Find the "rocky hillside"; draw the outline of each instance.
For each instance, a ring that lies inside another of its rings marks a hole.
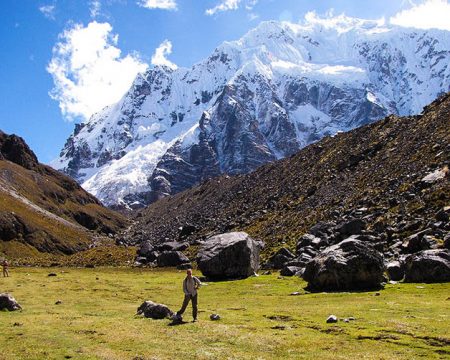
[[[326,238],[328,243],[335,243],[352,234],[362,234],[387,256],[442,245],[449,233],[450,189],[449,183],[450,139],[450,92],[426,107],[421,115],[404,117],[389,116],[377,122],[348,132],[326,137],[287,158],[261,167],[251,174],[219,177],[176,195],[162,199],[137,214],[137,222],[123,238],[131,243],[151,240],[154,244],[177,240],[185,240],[193,244],[213,234],[241,230],[266,243],[265,258],[282,246],[294,250],[298,240],[307,232]]]
[[[118,232],[127,224],[127,220],[120,215],[102,206],[96,198],[86,192],[71,178],[58,172],[50,167],[39,163],[35,155],[22,138],[15,135],[8,135],[0,131],[0,252],[12,258],[23,258],[29,256],[37,256],[41,253],[66,254],[71,254],[91,247],[103,237]]]
[[[186,189],[205,180],[219,175],[247,173],[266,163],[289,156],[318,139],[367,124],[391,114],[407,115],[418,114],[422,107],[450,89],[450,32],[434,30],[416,30],[384,25],[377,22],[341,16],[333,19],[313,19],[299,25],[282,22],[264,22],[237,41],[223,43],[207,58],[189,68],[155,67],[138,76],[129,90],[118,103],[106,108],[84,123],[78,124],[58,158],[52,165],[73,177],[106,205],[139,208],[157,199]]]

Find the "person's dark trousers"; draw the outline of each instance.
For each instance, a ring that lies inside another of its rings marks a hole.
[[[195,321],[197,318],[197,295],[194,296],[190,295],[185,295],[183,303],[181,308],[177,313],[180,315],[182,315],[185,311],[188,305],[190,300],[192,300],[192,304],[193,318]]]

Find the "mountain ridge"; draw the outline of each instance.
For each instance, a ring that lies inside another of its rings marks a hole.
[[[76,126],[74,133],[68,140],[59,158],[51,165],[75,178],[106,205],[137,208],[222,173],[236,174],[249,172],[264,164],[287,156],[322,137],[370,123],[391,113],[406,115],[419,113],[425,105],[441,93],[450,90],[450,50],[450,33],[445,31],[426,31],[385,26],[375,21],[338,17],[333,25],[316,19],[305,24],[265,22],[236,41],[222,43],[209,57],[187,69],[160,66],[138,75],[131,88],[118,103],[106,108],[85,123]]]

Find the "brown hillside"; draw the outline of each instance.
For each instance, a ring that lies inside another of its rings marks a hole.
[[[115,234],[127,224],[127,220],[120,215],[102,206],[96,198],[86,192],[73,180],[49,167],[39,163],[35,155],[21,138],[14,135],[10,135],[0,132],[0,252],[12,258],[22,258],[28,256],[37,256],[41,253],[70,254],[87,249],[95,241],[108,234]]]
[[[184,238],[192,242],[212,234],[233,230],[244,230],[267,243],[266,255],[284,243],[294,249],[296,240],[312,226],[321,221],[337,221],[353,215],[364,216],[369,232],[375,228],[379,233],[387,232],[390,240],[400,239],[435,222],[435,214],[444,207],[450,205],[450,195],[448,170],[450,149],[450,94],[446,94],[425,108],[423,115],[407,117],[390,116],[373,124],[327,138],[305,148],[291,157],[262,167],[250,174],[232,177],[225,176],[208,181],[194,188],[174,196],[162,199],[136,215],[137,222],[124,237],[130,241],[137,242],[148,239],[156,243]],[[437,170],[447,171],[446,178],[430,183],[421,180],[428,174]],[[447,230],[435,232],[442,238]]]

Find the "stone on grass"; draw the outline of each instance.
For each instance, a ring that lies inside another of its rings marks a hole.
[[[304,272],[302,276],[308,283],[308,288],[313,291],[330,291],[363,290],[380,288],[383,281],[384,264],[383,259],[383,255],[374,249],[368,244],[354,238],[349,238],[339,243],[326,248],[307,264]]]
[[[174,314],[166,305],[162,304],[155,303],[151,301],[148,300],[143,303],[138,307],[137,311],[137,315],[141,315],[142,314],[147,318],[158,319],[171,318]]]
[[[1,293],[0,296],[0,310],[4,310],[5,309],[9,311],[13,311],[20,310],[23,308],[20,305],[11,294],[7,293]]]
[[[216,321],[221,319],[220,315],[218,314],[211,314],[210,317],[211,320]]]
[[[246,278],[256,273],[259,267],[259,257],[261,244],[253,239],[246,232],[231,232],[213,236],[206,240],[201,247],[197,256],[197,263],[200,270],[207,278],[220,280],[225,279],[229,279]]]
[[[403,279],[404,275],[404,268],[400,262],[398,261],[391,261],[386,267],[388,275],[390,280],[397,281],[399,281]]]
[[[337,323],[338,321],[338,320],[337,316],[333,315],[331,315],[326,319],[326,323]]]
[[[405,265],[405,282],[422,282],[429,283],[450,282],[450,251],[446,249],[435,249],[433,250],[425,250],[411,255],[406,258]]]
[[[280,271],[280,275],[285,276],[293,276],[299,274],[301,274],[303,270],[303,268],[295,266],[286,266]]]

